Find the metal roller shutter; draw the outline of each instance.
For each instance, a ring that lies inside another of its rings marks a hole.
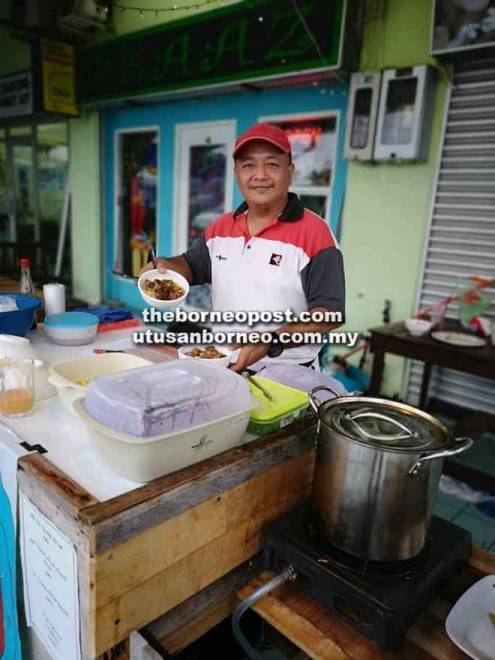
[[[432,209],[431,223],[423,275],[418,298],[419,309],[456,292],[457,286],[471,274],[495,278],[495,58],[491,58],[456,64],[445,127],[442,150]],[[452,404],[489,412],[495,411],[495,382],[445,369],[435,368],[432,373],[430,395]],[[422,363],[411,361],[406,380],[406,399],[414,404],[418,403],[423,367]],[[495,289],[485,289],[493,302],[487,314],[495,324]],[[450,304],[446,314],[454,319],[457,315],[457,304]]]

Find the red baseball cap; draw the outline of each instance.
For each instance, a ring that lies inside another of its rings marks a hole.
[[[275,146],[285,153],[291,155],[291,145],[285,132],[280,128],[274,125],[267,123],[259,123],[252,126],[237,138],[234,145],[233,155],[234,159],[236,155],[243,146],[250,141],[257,140],[267,141]]]

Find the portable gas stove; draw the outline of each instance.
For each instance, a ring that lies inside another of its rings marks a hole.
[[[377,562],[360,560],[336,549],[321,537],[311,517],[309,505],[305,503],[274,523],[268,531],[264,547],[266,567],[278,572],[290,564],[297,573],[296,583],[306,592],[369,637],[377,641],[383,650],[397,650],[401,646],[407,629],[434,598],[442,588],[461,568],[471,553],[471,534],[455,525],[436,516],[432,518],[427,542],[422,552],[411,560],[392,562]]]

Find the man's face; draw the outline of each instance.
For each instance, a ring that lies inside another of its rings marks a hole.
[[[285,201],[292,179],[294,167],[290,160],[289,155],[283,152],[269,142],[253,140],[242,149],[236,157],[234,170],[236,175],[239,188],[248,205],[277,205]]]

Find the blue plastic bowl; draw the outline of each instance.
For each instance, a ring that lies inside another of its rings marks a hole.
[[[23,337],[29,330],[32,327],[36,310],[41,306],[42,302],[39,298],[30,295],[18,293],[2,293],[0,295],[12,298],[16,301],[18,309],[13,311],[0,312],[0,334],[9,334]]]

